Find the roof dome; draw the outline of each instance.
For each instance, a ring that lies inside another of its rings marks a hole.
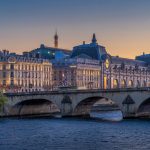
[[[77,46],[74,47],[72,52],[71,57],[72,58],[82,55],[86,55],[92,58],[92,59],[96,59],[97,60],[102,61],[102,57],[105,53],[106,56],[107,54],[105,47],[102,46],[97,44],[97,42],[95,34],[93,34],[92,43],[88,44],[84,44]]]

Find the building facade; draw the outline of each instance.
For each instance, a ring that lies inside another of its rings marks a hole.
[[[98,44],[94,33],[90,44],[85,44],[85,42],[82,44],[74,47],[72,52],[67,50],[58,48],[58,37],[57,32],[54,38],[54,47],[47,47],[43,44],[38,48],[30,52],[24,52],[23,55],[18,55],[14,53],[10,53],[5,50],[0,52],[0,90],[7,92],[23,92],[40,91],[44,91],[61,88],[62,87],[67,87],[79,89],[100,89],[123,88],[129,88],[150,87],[150,54],[144,54],[133,59],[122,58],[118,56],[112,56],[107,52],[105,47]]]
[[[53,64],[53,87],[57,89],[58,88],[63,87],[67,87],[81,89],[86,89],[90,88],[91,89],[95,89],[100,88],[100,78],[99,78],[101,70],[99,65],[99,61],[85,58],[68,58],[70,59],[65,59],[61,61],[54,61]]]
[[[108,55],[106,60],[102,63],[102,68],[103,72],[102,77],[103,75],[103,88],[130,88],[149,87],[150,85],[150,67],[146,62],[142,61],[135,60],[123,58],[111,56]]]
[[[148,58],[146,58],[150,55],[139,57],[138,56],[136,60],[132,59],[122,58],[118,56],[112,56],[108,53],[107,52],[104,46],[98,45],[95,34],[93,34],[93,36],[92,40],[90,44],[85,44],[85,42],[84,41],[82,45],[76,46],[74,47],[72,52],[71,57],[72,58],[82,55],[86,55],[92,59],[96,59],[100,64],[101,69],[100,80],[101,85],[100,86],[101,89],[118,88],[123,88],[146,87],[150,86],[150,63]],[[147,59],[143,59],[143,57],[145,58]]]
[[[52,65],[49,61],[45,59],[41,59],[26,57],[24,57],[20,55],[12,55],[7,51],[1,51],[0,54],[0,89],[4,91],[5,92],[26,92],[37,91],[50,90],[52,86]]]

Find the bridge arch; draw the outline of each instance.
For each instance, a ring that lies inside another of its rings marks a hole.
[[[60,113],[61,109],[59,105],[53,101],[50,101],[52,100],[42,98],[36,99],[32,98],[34,99],[25,99],[17,103],[15,103],[11,109],[11,114],[19,116],[18,115],[24,116],[22,115],[36,115],[49,114]]]
[[[9,108],[16,106],[21,102],[25,103],[23,101],[31,100],[35,101],[39,99],[50,101],[55,104],[60,108],[61,112],[63,112],[64,116],[67,115],[72,115],[77,107],[78,110],[80,106],[84,106],[85,102],[87,101],[89,105],[86,107],[89,108],[99,99],[101,99],[105,98],[109,100],[110,99],[117,104],[122,111],[124,116],[126,116],[126,112],[125,111],[127,107],[128,103],[127,103],[123,105],[123,100],[129,95],[132,97],[135,103],[135,104],[132,105],[132,109],[130,109],[129,113],[127,112],[130,116],[131,112],[133,115],[137,113],[138,109],[142,103],[150,97],[150,88],[142,88],[140,89],[137,88],[133,89],[119,89],[99,90],[92,89],[84,90],[72,90],[51,92],[31,93],[17,93],[15,94],[9,93],[5,95],[8,97],[8,101],[6,107],[5,106],[6,113],[9,113]],[[93,102],[90,100],[91,98],[93,101]],[[67,96],[67,97],[65,96],[66,94]]]
[[[90,115],[91,110],[93,105],[97,102],[102,100],[102,99],[106,101],[110,101],[110,99],[106,98],[102,96],[89,96],[91,97],[87,97],[79,101],[79,103],[76,103],[78,104],[74,107],[73,111],[73,115],[78,115],[76,116],[81,115]],[[111,101],[115,103],[118,107],[118,109],[122,112],[121,108],[120,107],[115,101],[111,100]]]
[[[141,117],[145,116],[143,117],[148,116],[150,117],[150,97],[148,98],[142,102],[139,106],[137,110],[137,116]]]

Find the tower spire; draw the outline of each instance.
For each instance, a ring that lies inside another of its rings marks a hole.
[[[54,36],[54,47],[57,48],[58,48],[58,38],[57,29]]]
[[[92,42],[93,43],[97,43],[97,41],[95,33],[93,33]]]

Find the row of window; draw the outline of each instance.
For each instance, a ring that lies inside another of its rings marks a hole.
[[[78,76],[78,79],[81,80],[95,80],[97,81],[101,78],[99,76]]]
[[[48,81],[45,81],[43,85],[39,82],[37,81],[33,82],[35,81],[29,83],[29,81],[28,83],[26,79],[25,81],[23,80],[18,80],[18,86],[31,87],[29,88],[36,87],[41,87],[45,85],[50,85],[52,84]],[[8,85],[6,83],[8,82],[5,80],[3,80],[2,83],[3,87],[4,86]],[[14,84],[14,80],[12,80],[14,79],[10,80],[10,86],[13,86]]]
[[[19,72],[17,73],[16,74],[17,78],[42,78],[43,75],[39,73],[35,72],[29,73],[31,72]],[[44,78],[49,78],[50,77],[50,73],[44,73]],[[7,72],[3,72],[2,75],[3,78],[6,78],[8,73]],[[14,78],[14,72],[10,72],[10,78]]]
[[[6,69],[14,70],[14,64],[10,64],[10,66],[6,65],[8,64],[3,64],[2,66],[0,65],[1,70],[8,70]]]
[[[7,77],[7,73],[5,72],[3,72],[2,77],[5,78]],[[14,72],[10,72],[10,78],[13,78],[14,76]]]
[[[22,70],[37,71],[51,71],[51,67],[47,66],[41,67],[43,66],[33,66],[27,65],[21,64],[23,65],[17,65],[19,66],[12,64],[4,64],[1,66],[0,64],[0,69],[3,70],[14,70],[14,69],[18,70]]]

